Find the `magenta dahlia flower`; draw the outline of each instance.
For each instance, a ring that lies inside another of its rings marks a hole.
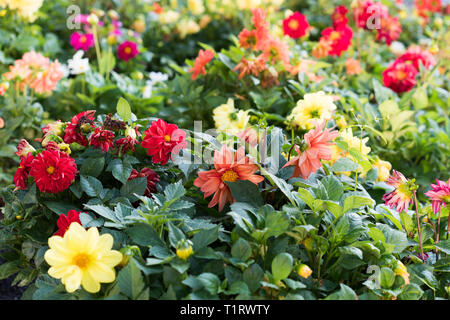
[[[432,201],[432,208],[434,213],[438,213],[440,210],[441,206],[445,207],[446,205],[450,203],[450,178],[447,182],[441,181],[437,179],[437,184],[431,184],[432,189],[425,193],[425,195],[429,197]]]

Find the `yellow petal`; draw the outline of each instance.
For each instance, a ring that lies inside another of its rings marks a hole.
[[[96,243],[96,247],[95,249],[97,253],[101,254],[110,251],[113,245],[113,237],[109,234],[104,234],[100,236],[98,242]]]
[[[85,238],[85,242],[84,245],[85,249],[84,249],[86,253],[92,253],[95,249],[96,251],[96,247],[99,240],[99,234],[97,228],[91,228],[87,230],[87,234]]]
[[[71,258],[66,255],[61,255],[58,251],[51,249],[50,249],[45,252],[44,257],[45,261],[51,266],[58,266],[70,264],[70,259]]]
[[[64,236],[65,240],[66,240],[66,244],[69,250],[74,253],[83,252],[84,250],[85,241],[86,237],[86,231],[80,224],[76,223],[72,223],[69,228],[66,232]]]
[[[105,283],[109,283],[114,281],[115,277],[115,273],[114,269],[102,263],[97,262],[92,262],[87,270],[93,279],[94,279],[99,282]]]
[[[80,287],[82,278],[82,272],[79,268],[75,266],[71,266],[71,271],[72,271],[70,275],[63,278],[65,286],[67,292],[71,293],[78,289]]]
[[[110,267],[114,267],[115,266],[121,262],[123,258],[122,254],[119,251],[113,250],[110,251],[100,257],[97,261]]]
[[[82,285],[85,290],[91,293],[95,293],[99,291],[100,291],[100,283],[93,278],[90,274],[89,272],[85,271],[83,274],[83,276],[81,282]]]

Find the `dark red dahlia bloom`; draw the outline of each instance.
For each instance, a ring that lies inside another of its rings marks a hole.
[[[331,50],[327,53],[330,55],[340,56],[343,52],[347,50],[351,44],[352,36],[353,38],[353,31],[349,26],[345,25],[337,28],[333,28],[329,27],[322,31],[322,38],[326,40],[330,44]]]
[[[416,68],[412,64],[399,60],[397,60],[382,72],[383,78],[383,82],[385,86],[391,89],[397,93],[405,92],[411,90],[416,84],[416,76],[418,72]]]
[[[380,20],[380,27],[377,31],[377,41],[382,41],[384,38],[384,40],[388,46],[394,41],[398,39],[402,30],[401,24],[400,23],[397,17],[387,17],[385,18]]]
[[[86,137],[82,134],[83,127],[88,126],[86,127],[94,128],[94,117],[95,111],[93,110],[82,112],[73,117],[71,123],[69,123],[65,129],[64,142],[68,144],[76,142],[83,146],[87,146],[87,141]]]
[[[419,63],[420,61],[425,68],[430,68],[436,65],[436,60],[432,54],[429,51],[423,50],[418,46],[414,46],[410,48],[400,56],[399,56],[397,60],[405,61],[410,61],[417,70],[419,70]]]
[[[336,28],[347,25],[348,21],[346,15],[348,11],[346,7],[341,5],[341,6],[336,7],[331,17],[333,23],[333,27]]]
[[[118,50],[118,57],[126,62],[135,57],[139,54],[139,51],[136,43],[130,41],[126,41],[119,45]]]
[[[389,17],[388,7],[379,2],[373,2],[369,0],[367,1],[358,1],[357,5],[353,11],[355,20],[358,27],[368,30],[375,29],[374,25],[376,25],[378,21],[382,21],[384,19]]]
[[[13,178],[13,181],[17,188],[23,190],[27,188],[27,183],[30,167],[31,169],[31,164],[35,157],[31,154],[33,153],[28,153],[28,154],[22,157],[21,160],[20,164]]]
[[[133,152],[135,152],[135,144],[139,143],[138,142],[138,140],[130,136],[129,136],[122,138],[115,141],[115,143],[117,147],[117,153],[121,152],[123,154],[130,150]]]
[[[149,168],[143,168],[140,173],[137,170],[133,169],[128,180],[130,180],[141,177],[147,177],[147,186],[144,195],[151,198],[151,194],[157,192],[156,185],[160,180],[159,176],[151,169]]]
[[[35,183],[41,192],[57,193],[66,190],[74,180],[77,169],[75,162],[67,153],[54,150],[45,150],[37,156],[36,156],[31,165],[30,175],[34,177]]]
[[[61,214],[58,219],[57,222],[58,231],[53,234],[59,236],[63,237],[66,232],[69,228],[72,223],[77,223],[81,225],[83,225],[82,224],[79,218],[80,212],[78,212],[74,210],[70,210],[67,214],[68,215]]]
[[[157,121],[152,123],[152,124],[144,133],[144,137],[141,146],[147,149],[148,155],[153,156],[152,161],[156,163],[166,164],[171,157],[172,153],[178,155],[181,150],[186,147],[187,144],[185,138],[186,133],[174,124],[169,124],[159,118]]]
[[[113,147],[114,143],[114,134],[112,131],[101,129],[103,128],[95,128],[95,130],[91,135],[89,139],[89,145],[93,146],[95,148],[101,148],[102,152],[106,152],[111,148]]]
[[[309,24],[305,16],[299,12],[295,12],[287,18],[283,20],[283,28],[284,34],[294,39],[298,39],[306,34],[309,27]]]

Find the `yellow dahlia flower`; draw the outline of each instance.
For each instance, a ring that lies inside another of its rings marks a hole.
[[[235,135],[245,129],[248,125],[250,117],[248,114],[249,111],[239,110],[237,113],[234,105],[234,101],[230,98],[225,105],[223,104],[215,108],[213,112],[213,120],[214,118],[216,128],[220,131]]]
[[[250,9],[256,8],[257,7],[261,5],[261,0],[236,0],[237,4],[239,10]]]
[[[308,265],[302,264],[301,264],[298,269],[297,273],[302,277],[306,279],[307,278],[312,274],[312,270],[311,269]]]
[[[180,18],[180,14],[178,12],[171,10],[167,11],[165,11],[159,15],[159,20],[161,24],[171,24],[176,22]]]
[[[378,159],[372,164],[373,168],[377,168],[378,170],[378,177],[376,181],[386,182],[389,177],[390,175],[390,171],[392,168],[392,164],[391,166],[390,162],[381,160],[382,159]]]
[[[43,0],[7,0],[10,9],[13,10],[17,9],[19,14],[22,18],[27,19],[33,22],[35,18],[35,14],[43,4]]]
[[[292,110],[291,114],[287,118],[291,126],[298,127],[302,129],[309,130],[314,128],[313,120],[317,119],[324,120],[331,120],[333,111],[336,109],[336,105],[333,102],[333,96],[327,95],[322,91],[315,93],[305,94],[304,99],[298,101],[296,107]]]
[[[93,227],[86,230],[77,222],[71,224],[64,237],[58,236],[52,236],[48,241],[50,249],[45,252],[44,259],[51,266],[47,273],[54,278],[60,279],[65,286],[67,292],[71,293],[78,289],[80,285],[88,292],[95,293],[100,290],[100,283],[112,283],[115,279],[115,272],[114,267],[122,261],[122,255],[119,251],[111,250],[113,243],[113,237],[109,234],[99,235],[97,228]]]
[[[187,0],[187,4],[188,10],[192,12],[194,15],[198,15],[202,14],[205,10],[202,0]]]
[[[200,27],[194,20],[190,19],[184,19],[180,21],[180,22],[177,26],[177,30],[180,34],[180,36],[183,40],[188,34],[194,34],[200,31],[201,29]]]

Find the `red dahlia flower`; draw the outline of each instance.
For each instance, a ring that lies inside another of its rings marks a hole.
[[[33,153],[28,153],[28,154],[22,157],[21,160],[20,164],[13,178],[13,181],[17,188],[18,189],[23,190],[27,188],[27,182],[32,161],[36,158],[31,154]]]
[[[118,57],[126,62],[135,57],[139,54],[139,50],[137,48],[137,44],[133,42],[129,41],[126,41],[119,45],[118,50]]]
[[[78,212],[74,210],[70,210],[67,214],[68,215],[61,214],[58,219],[57,222],[58,231],[53,234],[58,236],[63,237],[66,232],[69,228],[72,223],[77,223],[81,225],[83,225],[82,224],[79,218],[80,212]]]
[[[173,153],[178,155],[181,149],[185,148],[187,144],[185,138],[186,133],[174,124],[169,124],[159,118],[157,121],[152,123],[152,124],[144,133],[144,137],[142,143],[141,142],[142,147],[147,148],[148,155],[153,156],[152,161],[156,163],[166,164]]]
[[[206,73],[205,67],[211,60],[214,57],[215,53],[208,49],[206,50],[200,50],[198,56],[194,62],[194,66],[188,71],[193,73],[192,76],[192,80],[195,80],[199,74],[205,75]]]
[[[400,23],[397,17],[387,17],[380,20],[380,27],[377,31],[377,41],[381,41],[383,38],[388,46],[394,41],[398,39],[402,30],[401,24]]]
[[[67,153],[54,150],[45,150],[37,156],[36,156],[31,165],[30,175],[34,177],[35,183],[41,192],[57,193],[66,190],[74,180],[77,169],[75,162]]]
[[[388,7],[379,2],[373,2],[369,0],[367,1],[358,1],[353,13],[357,26],[367,30],[374,29],[377,22],[389,17]],[[374,24],[373,26],[370,24]]]
[[[133,169],[128,180],[130,180],[141,177],[147,177],[147,186],[145,191],[144,196],[151,197],[151,194],[157,192],[156,185],[160,180],[159,176],[151,169],[149,168],[143,168],[140,173],[137,170]]]
[[[87,146],[87,141],[86,137],[82,133],[82,127],[87,126],[94,129],[94,123],[93,125],[95,110],[90,110],[88,111],[82,112],[73,117],[71,123],[68,124],[65,129],[64,142],[68,144],[75,142],[83,146]]]
[[[331,17],[333,23],[333,27],[336,28],[347,25],[348,21],[346,15],[348,11],[345,6],[341,6],[343,5],[336,7]]]
[[[441,207],[442,206],[446,207],[445,206],[450,203],[450,178],[446,183],[445,181],[441,181],[437,179],[437,181],[436,179],[437,184],[431,184],[432,189],[425,193],[425,195],[429,197],[432,201],[432,207],[433,211],[435,214],[439,212]]]
[[[322,31],[322,37],[330,44],[331,50],[327,53],[330,55],[340,56],[342,52],[346,51],[351,44],[352,36],[353,38],[353,31],[349,26],[345,25],[337,28],[333,28],[329,27]]]
[[[84,34],[76,32],[74,32],[71,36],[70,43],[74,49],[75,50],[84,50],[85,52],[89,50],[89,48],[93,47],[94,45],[94,38],[93,34],[87,33],[89,34]]]
[[[287,18],[283,20],[283,28],[284,34],[294,39],[298,39],[306,34],[309,27],[309,24],[305,16],[299,12],[295,12]]]
[[[414,3],[419,15],[423,17],[427,16],[428,12],[440,12],[442,9],[442,4],[441,0],[415,0]]]
[[[418,73],[418,71],[412,64],[398,60],[397,60],[382,72],[383,78],[383,84],[397,93],[405,92],[411,90],[416,84],[416,78],[415,78]]]
[[[95,130],[91,135],[89,139],[89,144],[95,148],[101,148],[102,152],[106,152],[111,148],[113,147],[114,134],[112,131],[101,129],[103,128],[95,128]]]
[[[404,61],[410,61],[417,70],[419,70],[419,63],[423,63],[421,64],[426,68],[430,68],[436,65],[436,60],[432,54],[428,51],[427,50],[423,50],[418,46],[412,46],[405,52],[400,56],[399,56],[397,60]]]

